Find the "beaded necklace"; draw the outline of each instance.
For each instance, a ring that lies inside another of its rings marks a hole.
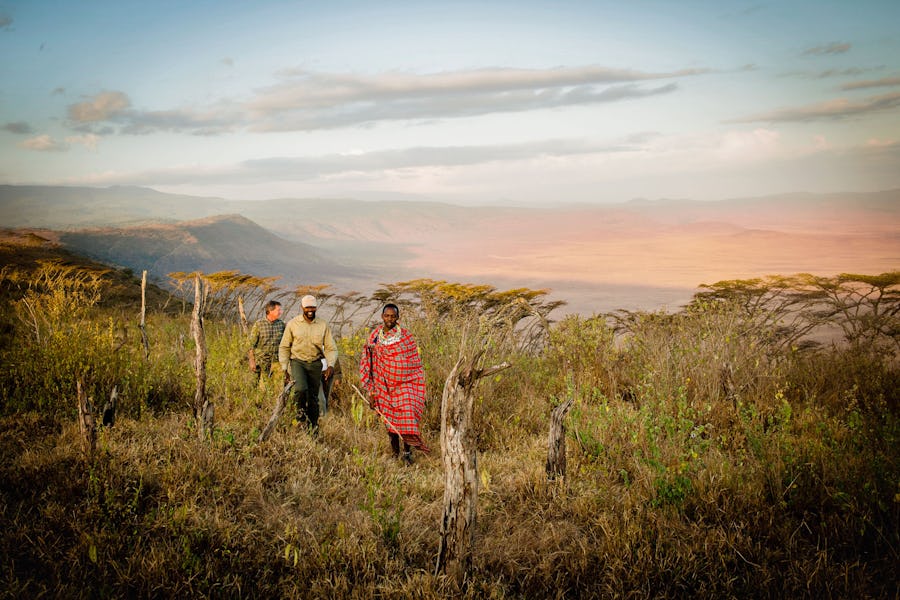
[[[390,345],[399,342],[401,338],[401,327],[396,326],[388,332],[385,332],[383,325],[379,330],[378,335],[378,343],[384,345]]]

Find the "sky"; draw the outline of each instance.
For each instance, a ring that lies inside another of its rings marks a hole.
[[[711,200],[792,192],[866,192],[900,187],[900,1],[549,1],[471,2],[139,1],[0,1],[0,184],[101,186],[136,185],[167,192],[245,200],[284,198],[422,199],[465,204],[540,204],[625,202],[634,198]]]

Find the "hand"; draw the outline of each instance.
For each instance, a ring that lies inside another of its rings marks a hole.
[[[332,376],[334,372],[334,368],[332,366],[328,366],[324,372],[324,378],[325,380],[329,380]]]

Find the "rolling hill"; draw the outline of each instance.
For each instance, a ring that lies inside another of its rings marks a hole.
[[[278,285],[293,286],[301,283],[344,282],[364,275],[364,271],[343,266],[311,245],[285,240],[240,215],[227,215],[169,224],[153,224],[116,228],[111,227],[61,231],[55,233],[56,239],[67,248],[103,263],[130,268],[137,272],[145,268],[157,281],[164,281],[170,272],[199,270],[208,273],[226,270],[235,270],[263,277],[275,276],[283,278]]]

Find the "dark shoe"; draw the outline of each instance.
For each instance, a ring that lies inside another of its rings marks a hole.
[[[409,466],[413,464],[413,460],[410,451],[405,451],[400,455],[401,463],[402,461],[405,465]]]

